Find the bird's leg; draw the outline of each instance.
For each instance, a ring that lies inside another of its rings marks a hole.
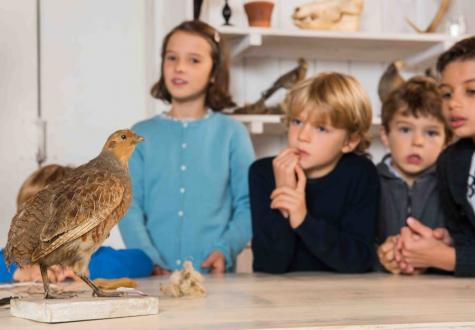
[[[47,266],[40,264],[40,269],[45,293],[44,298],[47,299],[61,299],[70,298],[74,296],[75,295],[66,295],[68,294],[57,295],[50,292],[50,289],[48,275],[48,271]]]
[[[45,293],[44,298],[47,299],[52,299],[57,297],[52,297],[52,294],[50,294],[49,289],[49,281],[47,273],[47,267],[41,264],[40,263],[40,268],[43,284]]]
[[[112,291],[107,291],[107,292],[101,289],[92,282],[86,275],[79,274],[75,274],[80,277],[85,283],[93,289],[93,295],[97,296],[98,297],[118,297],[126,295],[124,292]]]

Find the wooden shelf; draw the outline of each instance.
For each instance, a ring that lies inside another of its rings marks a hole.
[[[300,57],[315,58],[325,60],[345,60],[390,62],[396,60],[405,60],[409,69],[416,70],[423,68],[434,61],[438,54],[449,48],[452,44],[464,36],[455,38],[445,34],[434,33],[430,34],[390,34],[359,32],[318,31],[314,30],[286,30],[259,28],[247,28],[221,27],[220,32],[230,45],[232,58],[238,58],[244,55],[275,57]]]
[[[230,116],[236,120],[242,122],[248,129],[251,134],[263,134],[265,129],[266,134],[282,134],[286,132],[286,128],[283,122],[283,115],[235,115],[231,114]],[[372,123],[371,134],[374,134],[378,129],[381,123],[379,118],[374,118]]]
[[[244,115],[231,115],[231,117],[238,121],[242,122],[248,129],[251,134],[264,134],[264,126],[272,126],[272,131],[275,133],[281,133],[285,132],[285,128],[283,124],[283,115],[248,115],[242,114]]]

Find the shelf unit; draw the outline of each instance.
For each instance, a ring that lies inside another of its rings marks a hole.
[[[349,60],[358,61],[390,62],[403,59],[405,63],[405,70],[414,71],[421,71],[433,65],[438,55],[449,48],[457,41],[467,36],[453,37],[442,33],[422,34],[389,34],[362,32],[319,31],[315,30],[285,30],[270,28],[255,28],[219,27],[222,36],[228,43],[232,59],[236,60],[244,56],[269,57],[279,58],[292,57],[317,58],[322,60],[341,61]],[[286,131],[280,115],[232,115],[235,119],[244,123],[252,134],[279,134]],[[380,122],[379,118],[374,118],[371,131],[373,135],[379,128]]]
[[[244,115],[246,114],[238,115],[229,115],[236,120],[244,124],[248,129],[251,134],[263,134],[264,132],[267,134],[281,134],[287,131],[284,124],[283,115]],[[381,123],[379,118],[374,118],[372,125],[371,134],[375,134],[378,130]]]
[[[251,134],[264,134],[264,126],[268,126],[274,133],[278,134],[284,132],[285,128],[283,124],[283,115],[250,115],[242,114],[240,115],[231,115],[231,117],[238,121],[242,122],[248,129]]]
[[[229,44],[232,58],[239,58],[244,55],[275,57],[307,57],[325,60],[358,60],[382,62],[390,62],[403,59],[407,65],[407,69],[414,70],[424,69],[432,63],[440,53],[444,51],[463,36],[455,38],[445,34],[436,33],[432,34],[388,34],[361,32],[350,32],[303,30],[284,30],[268,28],[247,28],[221,27],[220,32]]]

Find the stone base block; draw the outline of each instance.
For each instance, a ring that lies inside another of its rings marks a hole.
[[[52,323],[114,318],[158,314],[159,308],[159,301],[158,297],[129,297],[108,298],[88,297],[81,297],[66,299],[48,299],[38,298],[12,299],[10,311],[13,316],[32,320],[40,322]]]

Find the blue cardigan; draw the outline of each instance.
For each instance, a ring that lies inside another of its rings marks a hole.
[[[132,278],[137,277],[143,277],[150,276],[153,269],[153,264],[146,254],[140,250],[136,249],[124,249],[116,250],[110,247],[100,247],[92,256],[89,265],[90,279],[101,278],[107,278],[111,279],[115,278],[128,277]],[[18,266],[12,264],[8,270],[4,261],[3,250],[0,250],[0,283],[5,282],[11,282],[13,279],[13,275]]]
[[[178,120],[162,115],[138,123],[132,129],[145,138],[144,142],[138,145],[129,162],[129,169],[132,181],[133,201],[127,213],[119,223],[119,227],[126,246],[132,248],[139,248],[146,252],[155,264],[170,270],[181,269],[183,261],[190,260],[198,271],[202,263],[212,251],[219,250],[224,254],[228,271],[232,268],[235,258],[251,238],[251,227],[247,177],[248,169],[254,158],[253,148],[247,131],[242,124],[225,115],[209,111],[204,118],[191,121]]]

